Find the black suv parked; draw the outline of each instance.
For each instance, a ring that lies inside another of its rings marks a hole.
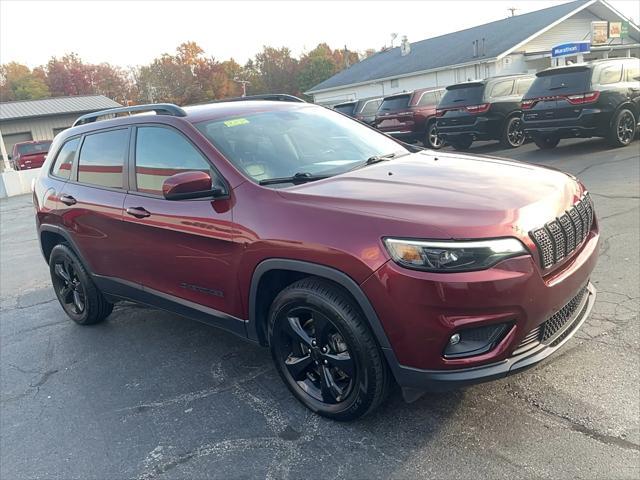
[[[512,75],[489,78],[481,81],[467,82],[448,86],[436,112],[438,134],[457,150],[469,148],[474,140],[500,140],[505,146],[513,148],[518,147],[524,143],[525,137],[522,128],[520,103],[523,95],[535,79],[534,75]]]
[[[606,137],[612,146],[625,146],[631,143],[637,130],[640,108],[640,61],[636,58],[599,60],[584,64],[553,68],[540,72],[522,101],[523,122],[526,133],[532,137],[538,147],[542,149],[554,148],[562,138],[580,137],[585,138],[596,136]]]
[[[378,110],[382,102],[383,98],[368,98],[355,101],[347,102],[333,106],[333,109],[340,112],[357,119],[369,125],[373,124]]]

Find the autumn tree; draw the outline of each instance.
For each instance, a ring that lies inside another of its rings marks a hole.
[[[42,71],[37,69],[31,70],[26,66],[15,62],[11,62],[0,66],[0,101],[25,100],[44,98],[49,97],[50,93],[42,75]]]
[[[338,72],[359,61],[359,57],[357,52],[352,52],[346,49],[342,50],[333,50],[325,43],[320,43],[311,51],[301,56],[299,63],[298,78],[298,87],[300,92],[304,92],[316,85],[329,78]]]
[[[254,67],[254,76],[258,76],[256,84],[251,90],[254,93],[277,93],[298,94],[299,90],[296,81],[297,77],[298,61],[292,57],[289,49],[285,47],[279,48],[264,46],[262,51],[256,55],[253,63]]]

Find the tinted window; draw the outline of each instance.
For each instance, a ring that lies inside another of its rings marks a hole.
[[[286,109],[247,114],[241,117],[219,119],[198,123],[197,127],[237,168],[255,181],[291,176],[297,173],[309,173],[313,175],[335,175],[346,171],[373,156],[406,151],[400,144],[365,126],[333,111],[319,107],[295,105]]]
[[[200,152],[187,140],[179,133],[171,129],[159,127],[140,127],[137,131],[136,139],[135,164],[137,191],[162,195],[162,184],[166,178],[178,173],[197,170],[212,173],[210,165]]]
[[[575,93],[579,93],[588,91],[590,80],[590,69],[579,69],[561,70],[544,74],[539,74],[534,81],[527,93],[527,97],[532,97],[565,94]]]
[[[500,81],[494,84],[491,88],[490,93],[490,97],[494,98],[498,97],[502,97],[510,95],[512,90],[513,84],[513,80],[507,80],[505,81]]]
[[[17,147],[19,154],[24,155],[29,155],[48,152],[51,142],[42,142],[40,143],[34,143],[19,145]]]
[[[532,84],[534,80],[534,78],[530,78],[526,79],[522,79],[517,81],[516,90],[516,94],[517,94],[521,96],[525,94],[528,90]]]
[[[392,97],[384,99],[380,107],[380,111],[393,111],[402,109],[407,108],[409,103],[410,95],[402,95],[400,96]]]
[[[128,141],[128,130],[121,129],[86,136],[82,145],[78,165],[78,182],[114,188],[123,188],[123,169]]]
[[[78,138],[67,141],[61,148],[57,156],[52,170],[52,174],[60,178],[69,179],[70,177],[72,165],[79,145],[79,138]]]
[[[339,111],[337,112],[343,113],[349,115],[353,115],[354,111],[355,103],[348,103],[350,104],[346,104],[338,105],[334,106],[334,110]]]
[[[482,103],[484,90],[484,84],[474,84],[470,85],[459,85],[447,88],[446,92],[443,97],[440,103],[440,107],[449,107],[473,105]]]
[[[438,100],[436,92],[426,92],[424,93],[423,93],[421,98],[419,102],[418,101],[418,106],[432,105],[436,105],[438,102]]]
[[[381,100],[372,100],[367,102],[366,102],[362,109],[361,114],[364,115],[374,115],[378,110],[382,102]]]
[[[596,81],[595,83],[602,85],[615,83],[621,81],[622,69],[622,63],[616,63],[618,64],[604,65],[600,66],[597,71],[595,77]]]

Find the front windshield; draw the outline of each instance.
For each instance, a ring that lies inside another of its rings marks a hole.
[[[342,173],[375,156],[408,152],[399,143],[349,118],[322,107],[305,105],[202,122],[195,126],[240,170],[256,182],[277,178],[285,178],[304,173],[314,176],[328,176]]]

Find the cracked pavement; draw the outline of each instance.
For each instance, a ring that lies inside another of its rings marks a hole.
[[[126,303],[118,305],[107,323],[81,328],[68,320],[55,299],[36,239],[30,196],[16,197],[0,201],[0,478],[117,479],[218,478],[225,479],[248,478],[290,479],[307,478],[506,478],[640,478],[640,328],[639,323],[640,297],[640,141],[625,149],[609,149],[601,139],[564,141],[553,151],[538,151],[531,143],[509,152],[489,143],[480,144],[470,152],[508,157],[555,167],[578,175],[591,191],[602,230],[601,257],[592,279],[599,293],[593,314],[574,338],[549,361],[516,376],[445,394],[430,394],[407,406],[396,392],[376,414],[351,424],[334,423],[313,415],[295,401],[272,368],[268,352],[221,331],[168,313]]]

